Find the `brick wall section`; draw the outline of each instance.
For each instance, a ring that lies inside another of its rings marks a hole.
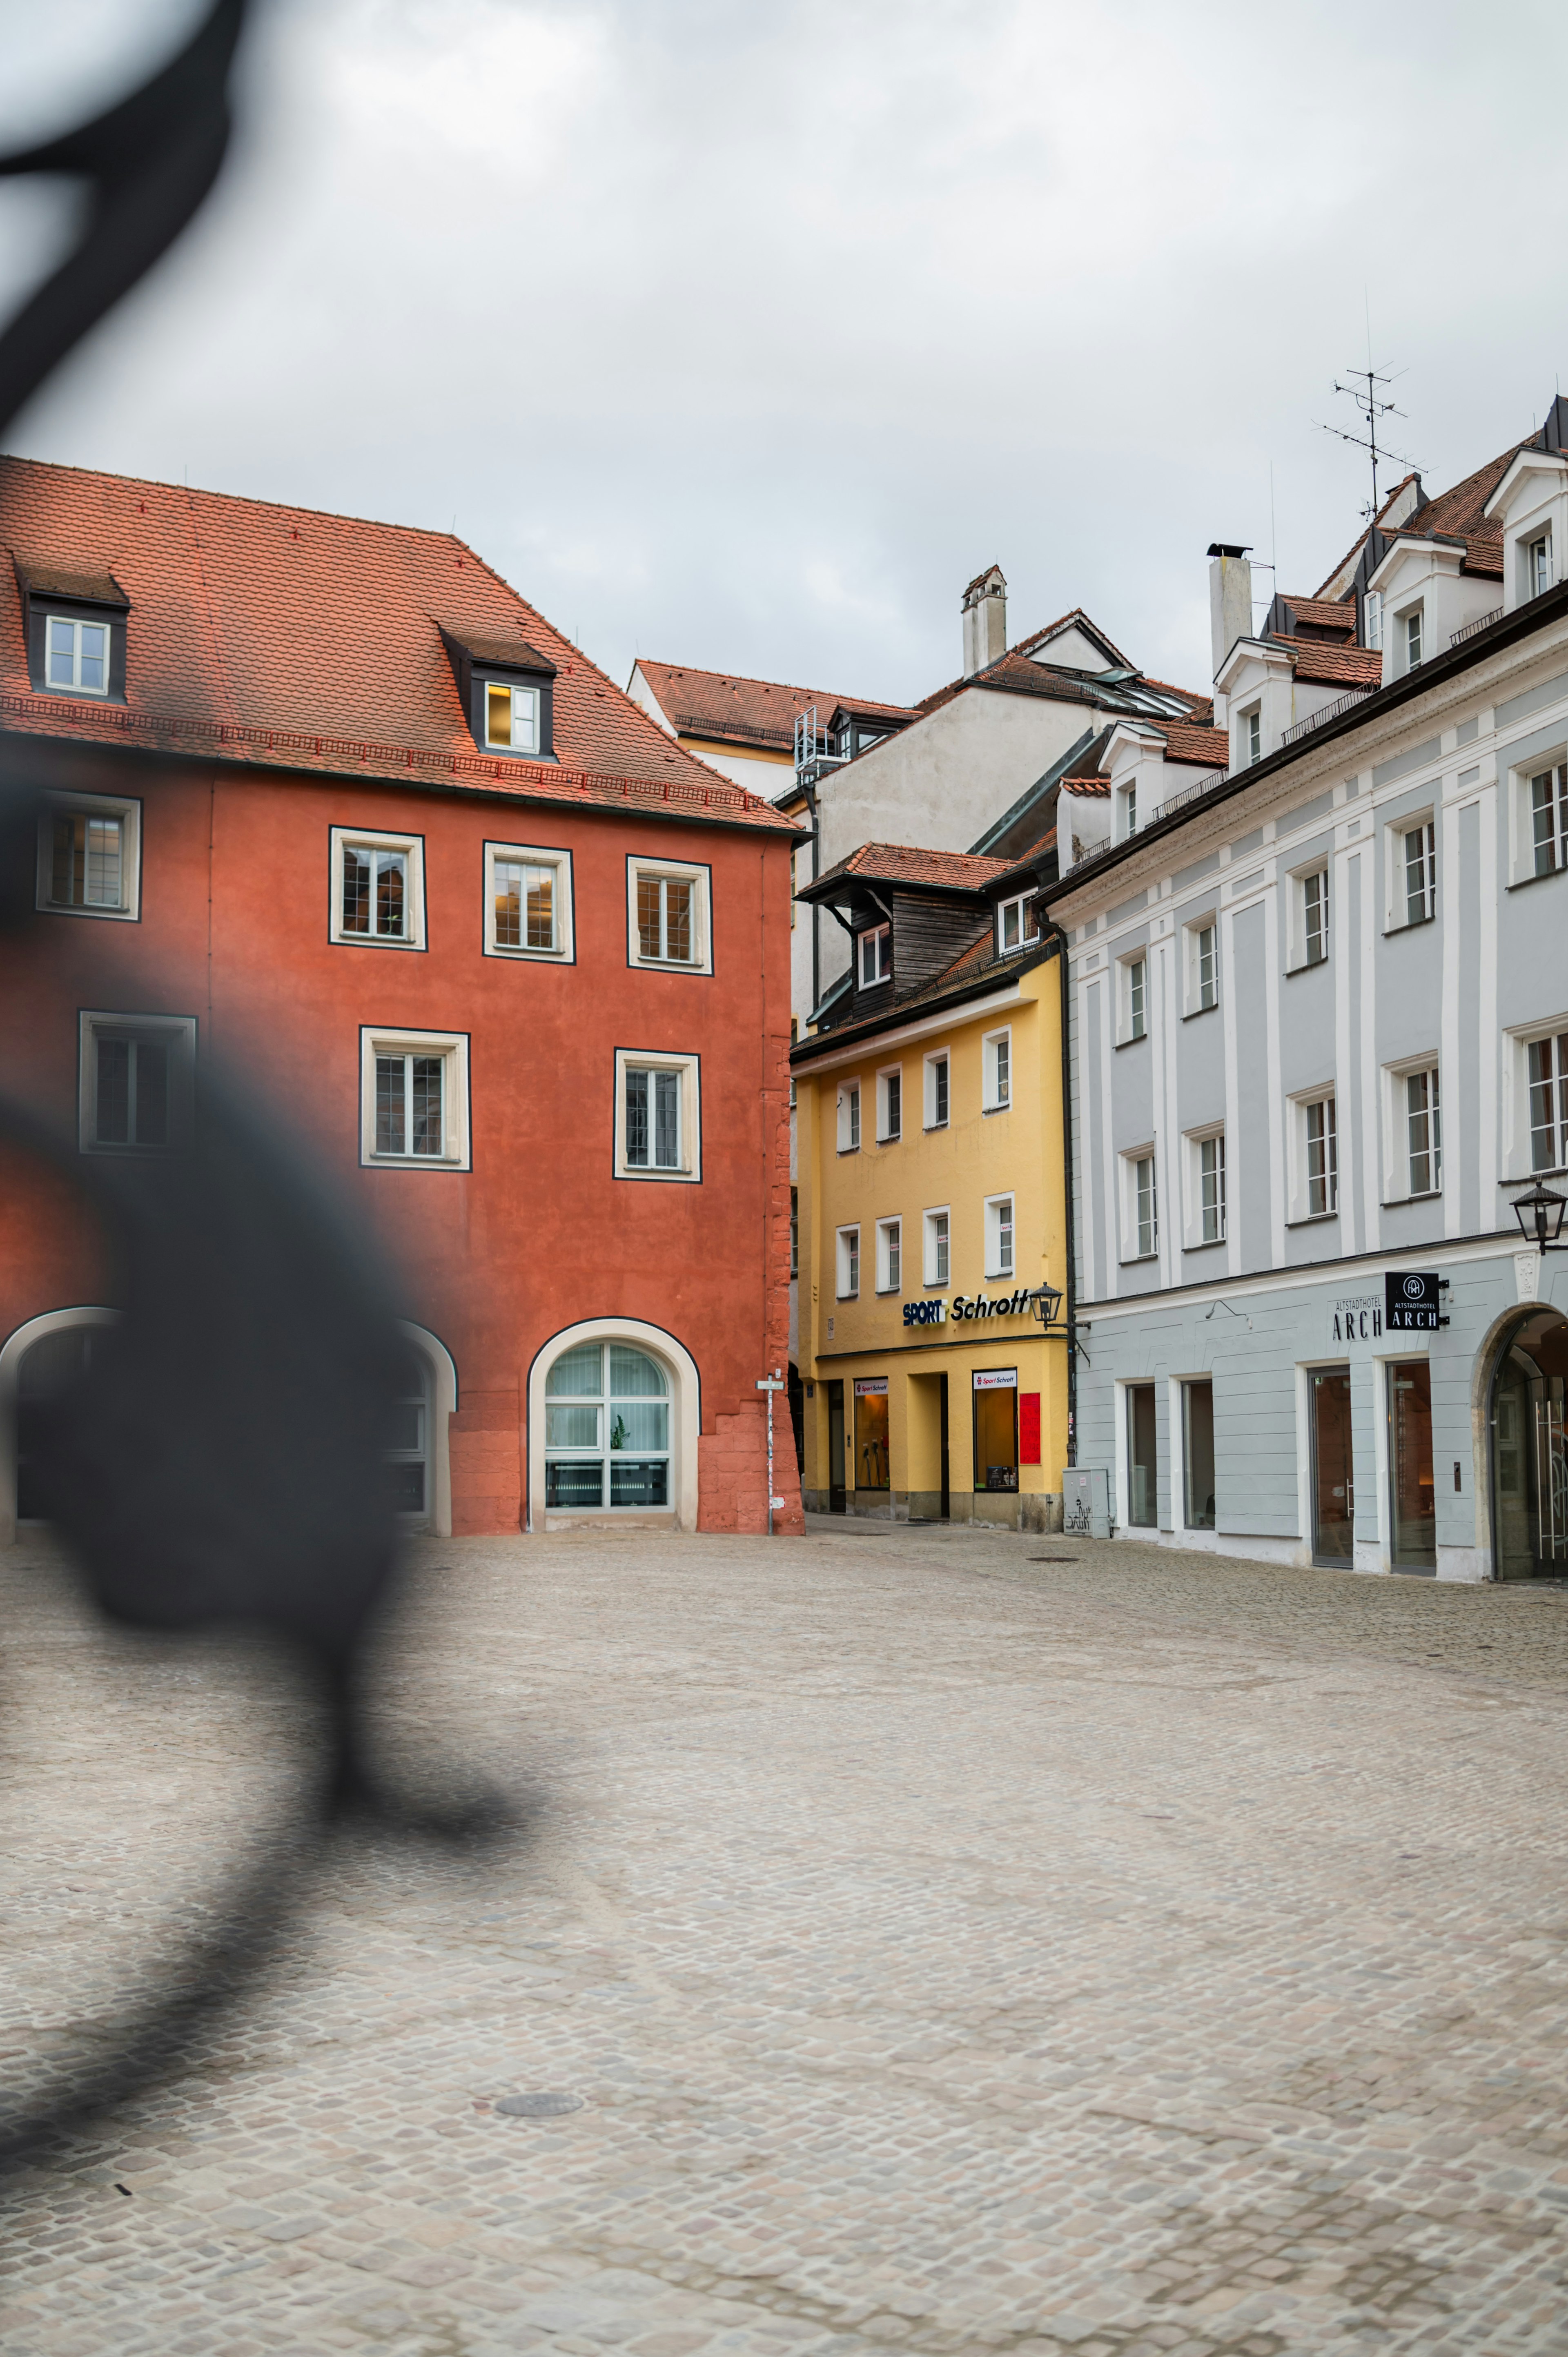
[[[514,1390],[465,1393],[463,1406],[449,1418],[453,1535],[467,1536],[515,1534],[521,1523],[520,1393]]]

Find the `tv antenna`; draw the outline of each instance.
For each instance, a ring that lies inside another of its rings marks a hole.
[[[1353,400],[1368,430],[1365,435],[1349,432],[1321,421],[1315,421],[1320,429],[1369,452],[1371,470],[1371,500],[1362,511],[1369,522],[1379,511],[1378,471],[1380,463],[1392,460],[1413,471],[1419,471],[1418,461],[1378,443],[1379,419],[1388,416],[1405,417],[1406,414],[1380,394],[1379,388],[1388,388],[1395,380],[1369,367],[1345,371],[1348,382],[1335,382],[1334,392]]]

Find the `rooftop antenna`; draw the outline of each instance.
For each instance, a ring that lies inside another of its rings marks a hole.
[[[1348,369],[1343,372],[1350,382],[1335,382],[1334,393],[1351,398],[1368,429],[1365,436],[1315,420],[1320,429],[1369,452],[1371,470],[1371,500],[1362,512],[1370,522],[1380,511],[1378,479],[1380,463],[1391,459],[1412,471],[1421,471],[1418,460],[1378,444],[1378,419],[1388,415],[1407,416],[1390,401],[1380,396],[1379,388],[1390,386],[1396,379],[1377,371],[1372,361],[1369,300],[1367,304],[1368,362],[1366,369]]]

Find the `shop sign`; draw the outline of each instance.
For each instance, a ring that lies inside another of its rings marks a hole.
[[[993,1298],[978,1295],[972,1297],[957,1296],[952,1302],[952,1318],[955,1322],[970,1319],[1027,1315],[1029,1296],[1026,1289],[1020,1288],[1008,1297]]]
[[[907,1301],[903,1306],[903,1322],[906,1328],[922,1325],[939,1325],[947,1321],[947,1302],[940,1297],[916,1301]]]
[[[1440,1326],[1440,1281],[1436,1272],[1405,1272],[1387,1275],[1385,1281],[1385,1318],[1389,1332],[1435,1332]]]
[[[1017,1375],[1016,1369],[976,1371],[973,1375],[973,1388],[977,1391],[999,1388],[1017,1388]]]
[[[888,1378],[862,1378],[854,1380],[854,1396],[859,1397],[871,1397],[887,1394],[888,1389]]]
[[[1382,1330],[1383,1302],[1378,1296],[1369,1294],[1343,1299],[1334,1305],[1332,1339],[1337,1342],[1380,1338]]]

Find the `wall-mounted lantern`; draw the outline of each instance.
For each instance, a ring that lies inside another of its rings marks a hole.
[[[1515,1200],[1513,1205],[1526,1244],[1541,1252],[1568,1251],[1568,1244],[1560,1241],[1568,1199],[1539,1182],[1530,1192]]]

